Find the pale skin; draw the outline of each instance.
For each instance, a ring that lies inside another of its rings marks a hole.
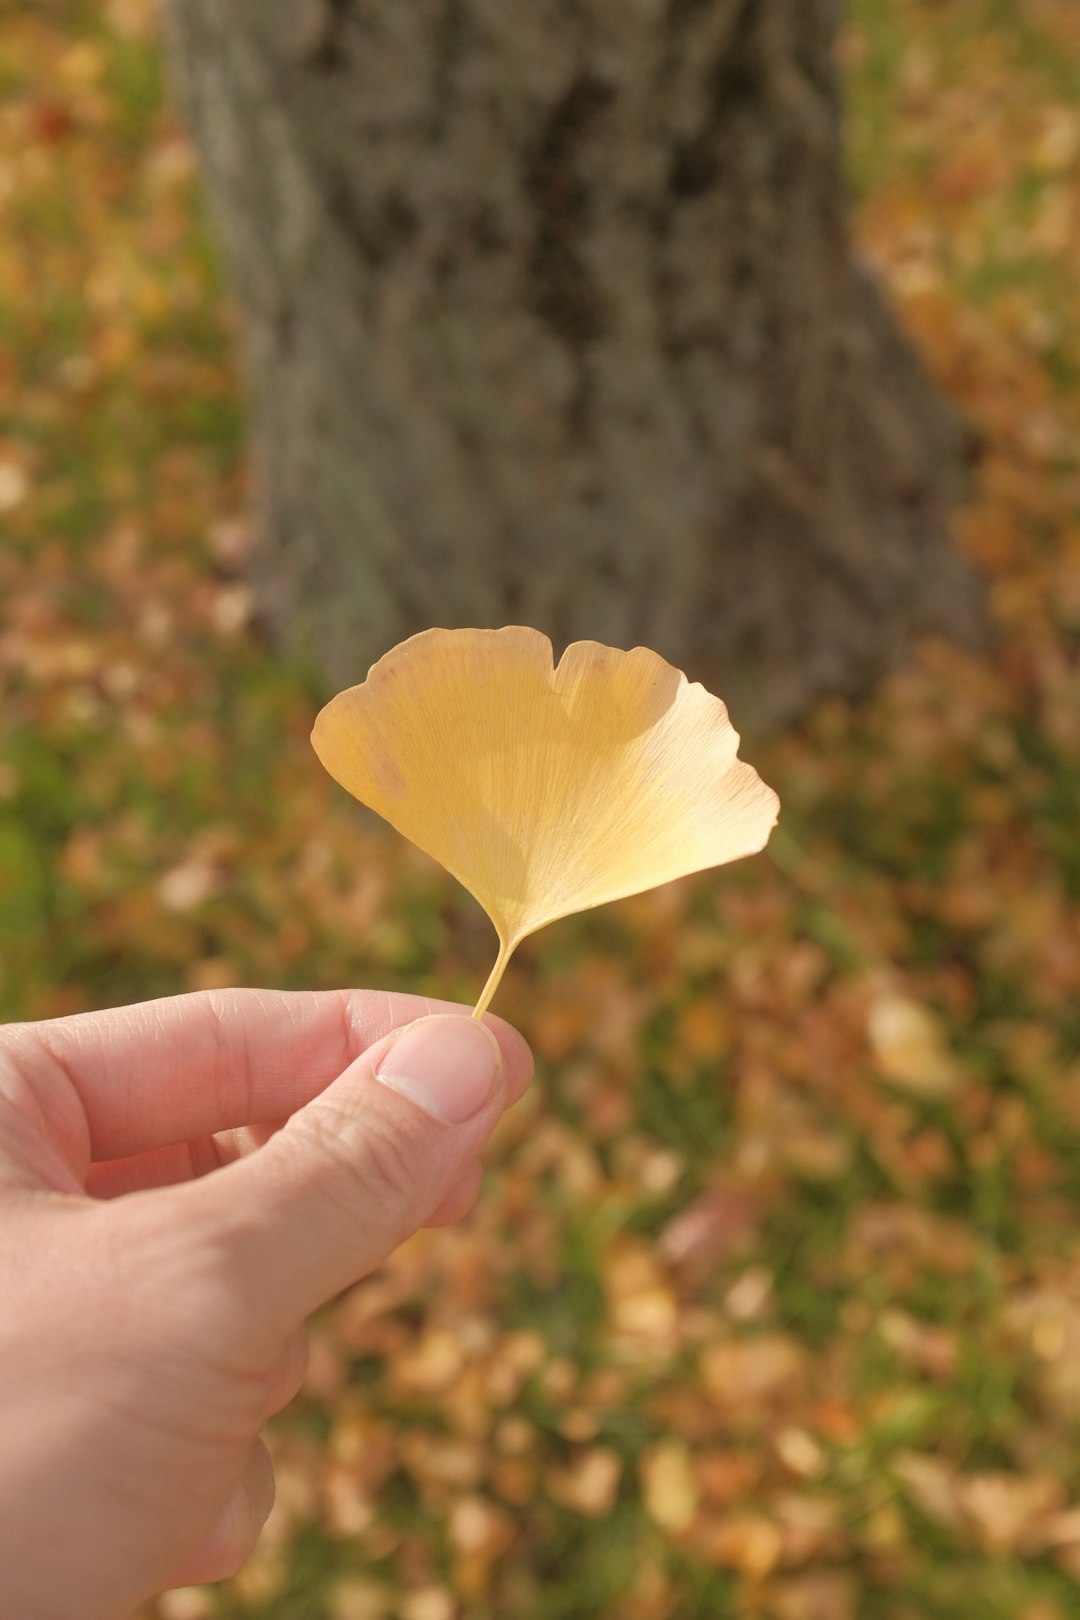
[[[533,1068],[525,1042],[498,1018],[473,1022],[461,1006],[367,991],[290,994],[249,990],[197,994],[48,1022],[0,1027],[0,1615],[25,1620],[127,1620],[146,1598],[170,1586],[216,1581],[235,1573],[252,1551],[273,1500],[273,1470],[259,1430],[300,1388],[306,1364],[305,1318],[368,1273],[420,1225],[447,1224],[466,1214],[480,1192],[482,1149],[501,1114],[527,1088]]]

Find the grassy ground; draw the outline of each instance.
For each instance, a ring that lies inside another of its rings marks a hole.
[[[782,794],[785,817],[766,858],[553,928],[525,946],[498,999],[541,1057],[536,1094],[504,1125],[482,1206],[460,1230],[422,1236],[317,1323],[308,1389],[273,1432],[281,1496],[260,1552],[227,1589],[172,1594],[152,1610],[162,1620],[726,1620],[1067,1620],[1080,1611],[1080,356],[1080,13],[1070,0],[856,0],[845,40],[860,235],[942,383],[980,432],[982,460],[957,536],[989,572],[998,643],[986,657],[929,645],[864,705],[829,704],[755,763]],[[319,771],[305,740],[320,691],[308,672],[272,662],[248,631],[240,412],[224,309],[187,146],[165,107],[149,0],[39,0],[0,17],[0,937],[0,1017],[35,1017],[205,985],[378,983],[470,997],[486,975],[492,943],[474,905],[426,861],[361,818]]]

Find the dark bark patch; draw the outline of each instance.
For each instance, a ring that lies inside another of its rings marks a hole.
[[[340,71],[346,64],[344,41],[345,26],[353,0],[305,0],[296,12],[296,56],[307,66],[324,73]]]
[[[330,216],[356,248],[363,260],[373,269],[379,268],[415,236],[419,223],[414,207],[408,199],[397,191],[390,191],[374,201],[365,200],[356,195],[345,181],[327,187],[327,205]]]
[[[710,190],[719,173],[719,164],[715,148],[715,130],[710,126],[691,138],[676,143],[672,156],[669,175],[669,189],[676,198],[690,198],[698,196]]]
[[[758,102],[765,84],[755,0],[744,0],[721,51],[706,72],[708,108],[697,130],[674,144],[668,174],[668,190],[675,200],[693,199],[713,189],[723,179],[722,146],[727,118],[741,106]],[[688,14],[692,0],[672,0],[668,15],[669,25]]]
[[[449,127],[455,99],[455,81],[457,69],[465,50],[468,27],[467,0],[445,0],[434,33],[432,46],[431,115],[428,132],[430,138],[434,143],[442,138]]]
[[[669,34],[677,34],[697,14],[708,6],[711,0],[668,0],[665,18],[665,25]]]
[[[745,0],[734,24],[731,35],[710,72],[710,91],[713,103],[720,113],[739,105],[761,106],[766,78],[760,34],[760,8],[756,0]]]
[[[604,326],[602,295],[582,252],[581,237],[588,209],[588,192],[578,170],[580,147],[590,124],[612,98],[611,86],[591,73],[580,74],[550,112],[526,166],[525,183],[537,211],[529,259],[529,271],[533,307],[555,333],[575,349],[601,337]]]

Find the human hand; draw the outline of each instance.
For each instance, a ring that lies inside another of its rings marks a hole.
[[[235,1572],[253,1548],[272,1502],[274,1478],[259,1427],[297,1393],[306,1365],[304,1318],[368,1272],[420,1225],[452,1222],[471,1208],[481,1184],[479,1153],[504,1108],[519,1098],[531,1078],[531,1059],[522,1038],[499,1019],[477,1023],[452,1004],[365,991],[290,994],[245,990],[191,995],[54,1021],[0,1027],[0,1614],[7,1620],[125,1620],[145,1598],[167,1586],[218,1580]]]

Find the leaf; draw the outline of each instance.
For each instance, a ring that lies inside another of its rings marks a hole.
[[[321,762],[341,785],[443,865],[484,907],[499,934],[500,954],[474,1014],[487,1007],[511,954],[522,939],[551,921],[756,852],[763,847],[777,818],[778,798],[737,755],[738,739],[723,703],[647,649],[617,650],[592,642],[573,643],[555,668],[549,639],[531,628],[428,630],[398,645],[375,664],[364,683],[338,694],[318,715],[311,739]]]
[[[959,1067],[948,1051],[940,1022],[924,1007],[900,995],[888,992],[879,996],[871,1005],[868,1021],[868,1032],[879,1069],[889,1081],[918,1095],[934,1098],[947,1097],[955,1091],[962,1077]]]
[[[606,1517],[613,1509],[623,1469],[622,1461],[615,1449],[605,1446],[594,1446],[581,1454],[566,1467],[551,1469],[547,1479],[547,1491],[554,1501],[571,1511],[592,1517]]]
[[[998,1556],[1029,1552],[1042,1545],[1047,1522],[1064,1505],[1065,1489],[1061,1481],[1049,1475],[1020,1475],[998,1471],[978,1474],[959,1479],[956,1488],[957,1499],[978,1545],[987,1553]]]
[[[663,1530],[676,1534],[690,1529],[697,1512],[699,1497],[698,1488],[691,1467],[690,1455],[684,1442],[673,1438],[660,1441],[645,1449],[639,1464],[644,1508],[649,1517]]]

